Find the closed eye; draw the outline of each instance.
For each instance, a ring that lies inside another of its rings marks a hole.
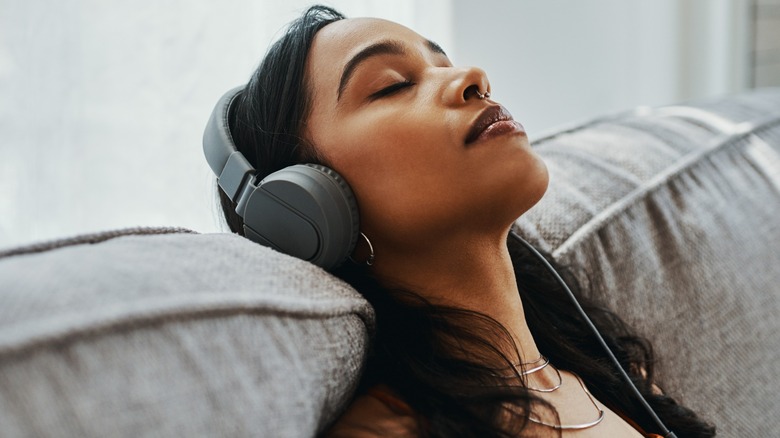
[[[411,81],[406,81],[400,82],[393,84],[374,93],[370,97],[372,100],[388,96],[393,94],[401,90],[415,84]]]

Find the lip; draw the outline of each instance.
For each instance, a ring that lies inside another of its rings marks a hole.
[[[470,129],[465,139],[465,144],[469,145],[480,140],[511,133],[525,133],[523,126],[518,122],[514,120],[511,114],[502,105],[493,105],[483,110],[472,124]]]

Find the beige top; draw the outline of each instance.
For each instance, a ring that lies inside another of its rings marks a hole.
[[[413,409],[396,395],[386,385],[378,385],[369,389],[366,394],[359,396],[346,412],[324,436],[328,438],[340,438],[415,437],[420,436],[417,419]],[[646,438],[664,438],[660,435],[646,433],[628,418],[622,417],[627,422]]]

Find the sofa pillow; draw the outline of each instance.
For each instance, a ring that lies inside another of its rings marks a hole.
[[[337,414],[356,385],[368,340],[373,314],[366,302],[351,288],[313,265],[281,254],[231,234],[166,233],[171,230],[136,230],[92,236],[30,248],[0,258],[0,391],[0,436],[257,436],[290,437],[313,436]]]
[[[550,189],[540,203],[516,222],[517,231],[571,270],[586,295],[606,304],[654,342],[659,362],[656,367],[665,390],[716,424],[722,436],[774,436],[780,428],[780,417],[766,413],[780,412],[780,218],[780,89],[771,89],[652,110],[645,108],[592,122],[532,142],[549,167]]]

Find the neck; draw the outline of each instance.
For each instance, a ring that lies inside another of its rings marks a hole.
[[[455,307],[480,313],[493,318],[508,331],[521,356],[517,358],[514,350],[503,352],[510,359],[528,363],[538,358],[540,354],[526,322],[513,268],[506,242],[506,232],[488,237],[482,236],[455,239],[417,247],[412,250],[396,251],[384,251],[374,267],[376,275],[385,283],[407,289],[421,295],[434,304]]]

